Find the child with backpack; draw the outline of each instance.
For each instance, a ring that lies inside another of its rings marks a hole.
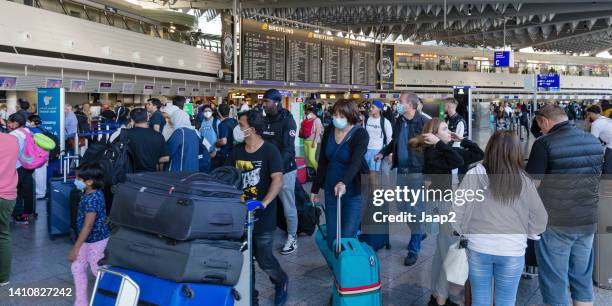
[[[306,110],[306,118],[302,122],[300,127],[299,136],[300,138],[304,139],[304,145],[305,155],[307,162],[309,166],[316,170],[318,165],[316,158],[316,151],[321,139],[323,127],[321,120],[317,117],[315,107],[309,106]]]
[[[104,253],[110,234],[110,229],[106,221],[107,217],[106,212],[104,195],[102,191],[104,174],[102,168],[96,164],[82,164],[77,170],[77,176],[74,182],[76,188],[84,193],[79,204],[76,223],[77,225],[78,237],[68,256],[68,260],[72,262],[71,269],[73,275],[75,287],[75,306],[88,305],[88,288],[87,268],[91,267],[91,272],[95,275],[98,269],[98,261],[104,257]]]

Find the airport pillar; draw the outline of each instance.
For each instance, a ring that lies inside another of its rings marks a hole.
[[[8,114],[12,114],[16,112],[17,110],[17,92],[15,91],[6,91],[7,110]]]

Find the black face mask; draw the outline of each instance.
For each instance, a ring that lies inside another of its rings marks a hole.
[[[266,115],[270,116],[274,116],[278,114],[278,108],[276,103],[271,107],[269,107],[264,104],[264,108]]]

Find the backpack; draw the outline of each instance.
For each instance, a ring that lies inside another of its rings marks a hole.
[[[81,161],[82,164],[87,164],[96,163],[100,165],[104,173],[104,184],[109,187],[125,182],[127,173],[133,173],[133,167],[131,157],[131,152],[129,148],[129,140],[125,131],[121,131],[119,136],[111,143],[100,142],[91,144],[86,151]]]
[[[306,119],[301,122],[301,125],[299,133],[299,137],[303,139],[307,139],[307,138],[311,137],[313,131],[314,123],[315,119]]]
[[[311,235],[316,231],[322,212],[320,208],[313,205],[310,201],[308,195],[301,184],[296,179],[295,188],[295,201],[298,218],[298,225],[297,234]],[[287,232],[287,223],[284,215],[284,211],[282,203],[280,203],[280,199],[277,198],[277,226],[281,229]]]
[[[22,152],[18,158],[23,168],[30,170],[36,169],[42,167],[48,161],[49,157],[49,153],[37,145],[31,132],[27,129],[23,128],[19,128],[14,132],[20,133],[24,140],[24,147]]]

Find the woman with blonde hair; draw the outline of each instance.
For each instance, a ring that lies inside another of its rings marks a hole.
[[[441,192],[427,192],[431,194],[443,194],[452,189],[452,170],[482,160],[483,152],[477,144],[450,131],[447,124],[439,118],[433,118],[425,124],[421,134],[408,141],[410,146],[419,150],[423,153],[424,162],[423,172],[426,184],[430,182],[427,190],[436,190]],[[449,299],[450,287],[443,267],[443,262],[449,248],[457,239],[450,224],[432,224],[425,225],[431,228],[439,227],[436,240],[436,249],[432,262],[432,294],[428,306],[445,305],[458,305]],[[437,215],[448,215],[451,210],[452,203],[443,201],[443,199],[429,199],[430,203],[425,203],[426,214]],[[453,142],[459,142],[461,147],[453,147]],[[431,234],[436,234],[434,229]]]

